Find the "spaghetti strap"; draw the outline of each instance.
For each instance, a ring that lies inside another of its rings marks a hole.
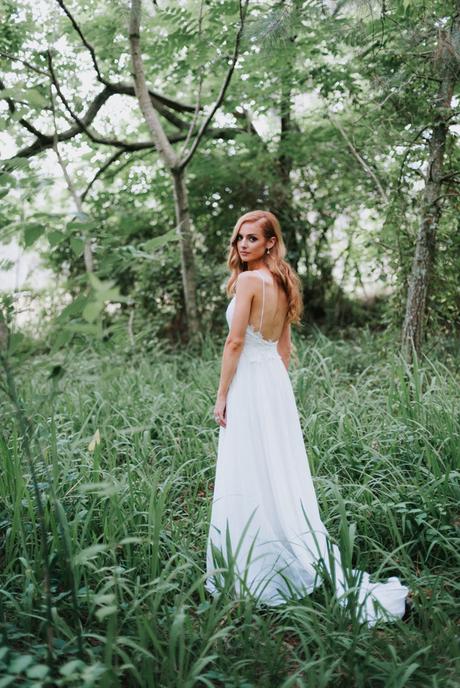
[[[263,318],[264,307],[265,291],[265,281],[259,271],[258,273],[259,275],[262,280],[263,290],[262,306],[260,322],[259,327],[259,332],[261,333],[262,324]]]

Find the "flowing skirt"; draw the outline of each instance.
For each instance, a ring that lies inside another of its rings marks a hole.
[[[327,577],[332,581],[340,604],[348,604],[347,592],[356,595],[359,619],[372,626],[380,619],[389,621],[403,616],[408,589],[394,576],[383,582],[372,583],[368,573],[345,567],[338,547],[331,542],[321,518],[303,438],[298,411],[289,375],[276,348],[276,344],[249,332],[227,395],[227,426],[220,428],[211,517],[207,543],[205,588],[213,596],[220,594],[230,573],[234,592],[238,595],[252,594],[258,604],[276,606],[311,593]]]

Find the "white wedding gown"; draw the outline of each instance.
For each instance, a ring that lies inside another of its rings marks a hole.
[[[310,593],[330,574],[340,604],[347,605],[347,595],[354,594],[357,598],[358,619],[372,626],[379,620],[390,621],[403,616],[408,589],[395,576],[384,582],[371,583],[368,573],[344,568],[337,545],[332,545],[321,519],[304,443],[297,407],[289,375],[277,349],[277,342],[264,339],[261,333],[265,295],[265,278],[256,270],[262,281],[262,314],[258,331],[248,324],[241,356],[227,394],[226,427],[220,426],[211,518],[207,543],[205,588],[213,596],[221,593],[228,567],[234,572],[232,594],[243,595],[248,592],[256,598],[256,603],[275,606]],[[227,322],[230,328],[236,295],[226,309]]]

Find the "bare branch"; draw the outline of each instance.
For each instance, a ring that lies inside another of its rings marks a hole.
[[[155,148],[153,141],[127,142],[114,139],[107,139],[100,137],[96,137],[93,132],[93,139],[95,142],[105,146],[112,146],[126,152],[137,152],[143,150],[150,150]],[[53,137],[47,134],[40,134],[40,138],[37,138],[32,144],[21,149],[12,157],[23,157],[28,158],[40,153],[45,150],[53,147]],[[223,128],[212,129],[207,132],[207,136],[214,139],[222,138],[226,140],[234,139],[237,134],[245,132],[244,128],[238,128],[227,127]],[[67,141],[82,133],[82,130],[77,124],[64,132],[58,134],[58,141]],[[170,143],[173,144],[184,140],[186,135],[185,133],[169,136]]]
[[[425,125],[419,130],[410,142],[407,147],[402,159],[399,172],[398,179],[396,186],[396,191],[399,193],[401,186],[403,173],[406,163],[408,157],[412,149],[413,145],[424,131],[429,128],[429,125]]]
[[[58,142],[65,142],[84,132],[93,143],[114,147],[120,149],[120,154],[124,152],[133,152],[152,149],[153,145],[151,141],[132,142],[104,137],[93,130],[90,126],[101,108],[113,94],[119,94],[135,96],[135,90],[133,86],[123,82],[107,83],[90,104],[85,114],[81,116],[76,113],[63,93],[54,68],[51,52],[47,51],[49,74],[42,72],[48,79],[51,74],[52,81],[60,98],[75,124],[65,131],[56,133]],[[24,128],[36,137],[34,142],[18,151],[14,157],[31,157],[47,149],[54,147],[54,136],[41,132],[26,119],[22,118],[18,121]],[[187,124],[182,120],[174,115],[168,108],[183,112],[191,111],[191,107],[160,95],[152,91],[148,91],[151,100],[157,110],[182,131],[187,128]],[[209,137],[218,138],[230,139],[246,129],[238,127],[233,128],[225,127],[210,130]],[[169,136],[170,145],[187,139],[186,134],[180,134]],[[16,111],[15,102],[12,98],[6,98],[11,114]],[[251,123],[247,128],[252,133],[257,134]],[[248,117],[236,112],[235,117]],[[3,84],[0,79],[0,87],[4,88]]]

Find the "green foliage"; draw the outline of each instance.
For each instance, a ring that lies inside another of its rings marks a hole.
[[[67,349],[67,355],[30,357],[26,367],[16,366],[18,391],[34,427],[35,462],[49,536],[53,615],[52,638],[53,668],[47,663],[43,577],[37,509],[31,486],[31,476],[23,462],[15,415],[5,396],[0,401],[0,411],[5,422],[0,441],[0,537],[2,556],[0,583],[3,642],[0,658],[1,675],[34,686],[61,685],[201,685],[207,682],[226,685],[333,686],[337,688],[398,685],[419,688],[440,685],[454,688],[457,681],[455,629],[458,615],[458,556],[459,364],[453,341],[438,340],[433,355],[408,368],[395,352],[388,337],[363,333],[346,341],[317,334],[305,341],[295,338],[296,356],[290,372],[323,518],[353,564],[385,577],[399,575],[411,588],[415,608],[409,620],[369,629],[351,621],[325,584],[308,597],[273,611],[225,594],[219,601],[209,599],[203,588],[206,540],[214,478],[217,437],[212,411],[217,378],[220,344],[204,338],[201,358],[165,353],[159,345],[135,353],[119,344]],[[85,655],[80,659],[75,636],[81,627]],[[58,379],[50,374],[57,364],[64,369]],[[45,453],[39,459],[38,442]],[[75,589],[77,606],[71,600]]]

